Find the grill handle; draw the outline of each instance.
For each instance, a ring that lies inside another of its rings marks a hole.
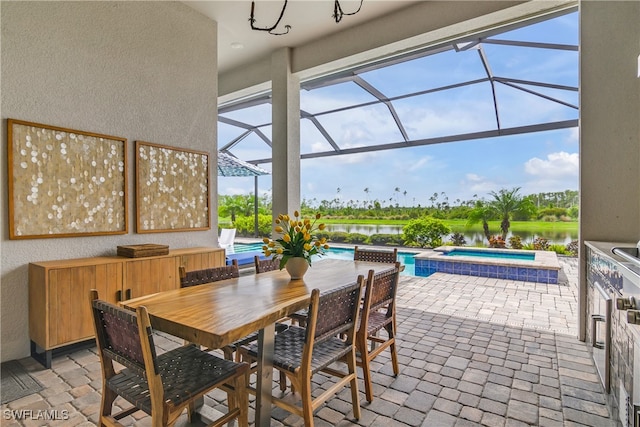
[[[592,331],[591,341],[592,347],[600,349],[605,349],[605,341],[597,341],[597,326],[596,328],[598,322],[605,322],[606,320],[605,315],[599,315],[595,314],[591,315]]]

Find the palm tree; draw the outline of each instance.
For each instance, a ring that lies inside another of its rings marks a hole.
[[[500,226],[502,234],[502,238],[506,239],[510,226],[511,215],[519,213],[524,214],[529,214],[533,213],[534,207],[532,202],[528,197],[524,197],[519,194],[520,187],[514,187],[512,190],[502,189],[497,192],[493,191],[489,193],[493,198],[489,203],[490,207],[501,220]]]
[[[251,215],[253,210],[253,195],[235,195],[231,196],[223,196],[220,198],[219,209],[219,216],[230,216],[232,223],[235,223],[237,214],[241,214],[245,216]]]
[[[467,226],[471,226],[481,221],[483,228],[483,232],[488,242],[491,237],[488,222],[492,217],[494,213],[491,207],[482,200],[477,200],[473,209],[469,212],[467,222]]]

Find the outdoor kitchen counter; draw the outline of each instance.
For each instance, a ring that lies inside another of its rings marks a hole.
[[[640,325],[628,321],[628,317],[635,317],[633,313],[640,313],[640,276],[637,266],[612,252],[613,247],[636,248],[636,243],[616,242],[585,241],[586,278],[587,282],[587,341],[592,344],[591,350],[595,364],[606,391],[606,400],[612,415],[618,419],[623,426],[639,426],[637,421],[640,417]],[[631,297],[635,298],[638,304],[630,305]]]
[[[612,249],[616,247],[635,247],[637,242],[612,242],[590,241],[585,241],[585,246],[595,251],[595,254],[604,257],[594,267],[601,269],[605,266],[605,270],[612,265],[616,267],[615,270],[625,277],[624,283],[633,286],[626,288],[621,285],[614,288],[616,291],[625,296],[634,296],[640,299],[640,269],[623,258],[613,253]],[[589,252],[587,252],[587,273],[589,270],[589,266],[594,263],[589,256]],[[601,264],[611,264],[608,266]]]

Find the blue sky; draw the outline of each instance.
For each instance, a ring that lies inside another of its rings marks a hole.
[[[380,200],[386,204],[427,205],[433,193],[445,192],[451,204],[457,199],[466,200],[503,188],[520,187],[523,194],[578,189],[578,129],[574,128],[518,135],[304,160],[301,165],[301,191],[303,200]],[[396,100],[392,102],[411,140],[496,129],[490,85],[486,83]],[[470,80],[486,77],[477,52],[473,50],[459,52],[451,51],[360,74],[362,78],[390,98]],[[482,44],[494,76],[571,86],[578,86],[578,52]],[[401,141],[403,137],[383,105],[374,105],[321,116],[317,118],[342,148],[374,145]],[[499,83],[496,88],[501,126],[505,128],[578,118],[577,110]],[[504,39],[578,45],[577,12],[494,37]],[[301,92],[301,109],[313,113],[371,101],[373,97],[352,82]],[[235,147],[231,153],[245,160],[270,157],[269,147],[252,134]],[[301,127],[301,149],[303,153],[328,151],[329,144],[308,121],[303,120]],[[246,194],[254,192],[253,178],[219,177],[218,194]],[[270,123],[270,106],[264,105],[231,113],[227,117],[253,124]],[[524,85],[528,89],[533,89],[573,105],[578,105],[578,93]],[[228,125],[219,124],[219,147],[241,132]],[[271,192],[271,177],[265,176],[259,178],[259,195]],[[268,125],[260,128],[269,138],[272,130]],[[263,164],[264,168],[270,170],[271,164]]]

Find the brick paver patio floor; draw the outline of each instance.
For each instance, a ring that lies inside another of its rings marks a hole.
[[[383,353],[372,363],[375,400],[370,404],[364,399],[363,384],[360,380],[362,414],[360,420],[354,420],[347,388],[315,412],[315,426],[419,426],[430,427],[463,426],[616,426],[607,409],[604,393],[586,345],[576,339],[577,299],[577,258],[561,258],[561,285],[548,285],[436,273],[429,277],[402,276],[397,302],[400,375],[394,378],[388,352]],[[79,426],[95,425],[99,413],[101,376],[99,360],[94,348],[54,358],[52,369],[47,370],[30,358],[19,360],[45,388],[40,392],[3,405],[2,426],[35,426],[46,425]],[[69,415],[67,420],[49,421],[29,419],[15,420],[10,410],[56,410]],[[302,426],[302,419],[275,407],[272,412],[272,426]],[[205,397],[204,417],[215,415],[225,402],[225,393],[215,392]],[[122,420],[124,425],[150,426],[150,418],[140,413]],[[158,347],[167,349],[182,343],[175,338],[159,335],[156,341]],[[327,378],[317,375],[314,379],[315,387],[323,387]],[[177,423],[181,426],[189,425],[185,416]],[[280,393],[276,386],[273,393]]]

